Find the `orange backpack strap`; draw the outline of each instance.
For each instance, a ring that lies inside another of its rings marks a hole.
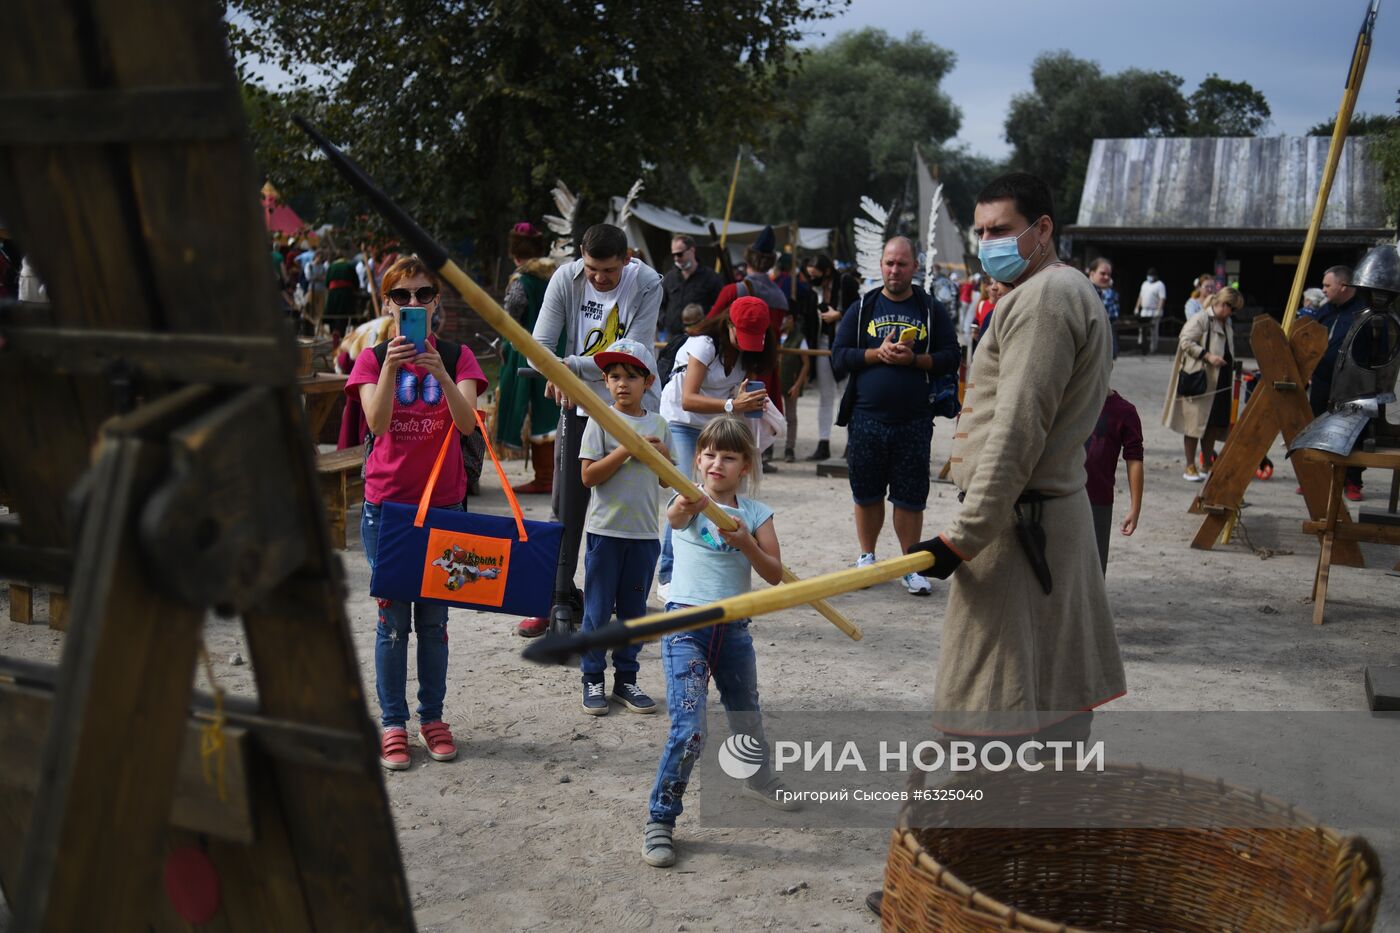
[[[528,540],[528,535],[523,518],[523,514],[515,494],[507,479],[489,439],[489,434],[479,409],[474,409],[474,414],[489,454],[499,477],[516,522],[519,540],[523,542]],[[416,527],[422,527],[425,522],[431,496],[450,445],[459,434],[449,420],[450,427],[441,447],[424,489],[414,523]]]

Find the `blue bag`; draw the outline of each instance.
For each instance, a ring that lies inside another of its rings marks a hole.
[[[449,444],[455,441],[455,429],[449,430],[418,505],[383,502],[378,547],[370,588],[371,596],[399,601],[428,603],[529,617],[549,615],[563,527],[553,522],[526,521],[488,439],[487,448],[501,481],[514,516],[499,516],[429,507],[429,502]],[[483,438],[488,434],[478,411],[477,418]]]

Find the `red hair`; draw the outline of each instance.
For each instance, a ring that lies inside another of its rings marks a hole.
[[[391,289],[397,286],[400,281],[415,276],[422,276],[426,278],[441,292],[443,283],[434,272],[428,268],[417,255],[403,256],[392,264],[383,274],[381,285],[381,295],[386,297]]]

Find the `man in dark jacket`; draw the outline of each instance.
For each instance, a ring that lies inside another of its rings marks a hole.
[[[675,266],[664,275],[662,283],[663,296],[658,329],[658,339],[668,339],[684,332],[682,314],[687,305],[694,303],[707,310],[712,307],[724,284],[720,274],[701,265],[697,260],[695,239],[687,235],[677,235],[671,241],[671,253]]]
[[[1302,315],[1310,317],[1326,328],[1329,334],[1327,349],[1313,372],[1309,392],[1309,400],[1314,416],[1319,416],[1328,410],[1333,378],[1340,349],[1355,320],[1357,314],[1366,308],[1367,302],[1352,284],[1352,268],[1339,265],[1327,269],[1323,277],[1322,289],[1327,301],[1315,310],[1305,310]],[[1347,467],[1345,482],[1345,497],[1352,501],[1363,501],[1362,467]]]
[[[883,526],[886,491],[893,506],[893,527],[903,554],[920,540],[928,490],[933,415],[929,405],[929,378],[955,371],[959,361],[959,348],[953,321],[939,302],[911,284],[918,265],[911,241],[899,235],[886,243],[880,264],[884,288],[850,305],[840,322],[832,352],[833,369],[851,376],[842,412],[849,410],[847,457],[860,553],[856,566],[874,564],[877,539]],[[909,573],[902,580],[911,595],[930,595],[933,586],[921,574]]]

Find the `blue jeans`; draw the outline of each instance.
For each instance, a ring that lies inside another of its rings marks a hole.
[[[682,800],[692,770],[705,745],[706,711],[709,680],[712,676],[726,710],[731,733],[749,735],[766,747],[759,707],[755,656],[747,619],[666,636],[662,640],[662,658],[667,687],[667,703],[671,725],[649,800],[650,820],[673,825],[683,809]],[[682,607],[668,602],[667,611]]]
[[[583,631],[590,631],[608,624],[615,610],[619,622],[646,615],[646,602],[660,548],[660,540],[616,538],[590,532],[586,534]],[[635,675],[639,668],[637,658],[642,646],[640,642],[613,649],[612,660],[614,671],[621,681],[635,683]],[[597,649],[584,652],[579,666],[585,680],[600,680],[607,666],[607,649]]]
[[[668,423],[670,434],[672,460],[687,477],[693,478],[697,441],[702,428],[674,423]],[[660,583],[667,584],[671,581],[673,562],[670,524],[663,519],[663,536],[660,560],[657,570],[657,578]]]
[[[421,723],[441,722],[448,663],[447,606],[378,599],[378,615],[375,650],[376,690],[381,710],[381,725],[385,728],[405,726],[409,716],[406,698],[408,647],[411,612],[413,628],[417,631],[418,695],[418,715]],[[375,565],[381,513],[380,505],[365,501],[362,508],[361,539],[371,571]],[[461,511],[460,503],[439,508]]]

